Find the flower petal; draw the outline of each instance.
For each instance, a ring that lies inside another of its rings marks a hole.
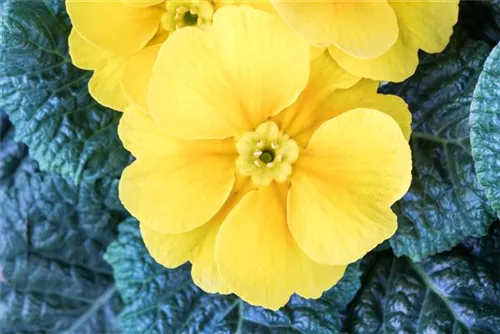
[[[150,125],[151,121],[140,117],[140,112],[125,114],[125,121],[120,126],[120,135],[128,147],[131,147],[134,152],[141,152],[136,161],[123,172],[119,186],[120,198],[125,207],[142,223],[157,231],[165,233],[181,233],[193,230],[209,221],[219,210],[227,199],[234,184],[236,152],[233,141],[203,141],[181,142],[165,136],[156,128]],[[135,129],[133,123],[135,119],[140,121]],[[146,139],[143,144],[138,142],[142,139]],[[135,118],[128,117],[134,113]],[[143,132],[149,129],[150,134]],[[155,145],[162,148],[151,148]]]
[[[121,86],[127,99],[136,106],[147,112],[148,108],[147,103],[147,94],[152,73],[153,66],[157,58],[161,44],[157,44],[145,48],[128,59],[124,68],[121,80]]]
[[[396,17],[393,10],[386,1],[351,1],[347,2],[341,1],[302,1],[272,0],[275,9],[297,32],[305,37],[311,45],[327,47],[332,44],[352,56],[362,58],[371,58],[379,56],[388,50],[396,41],[398,34],[398,26]]]
[[[153,6],[161,3],[165,1],[166,0],[119,0],[123,3],[128,6],[141,8]]]
[[[124,94],[120,86],[121,77],[126,59],[126,57],[122,57],[114,56],[107,52],[98,48],[87,41],[73,28],[69,38],[69,46],[71,58],[74,65],[80,68],[95,71],[89,82],[89,92],[93,98],[103,105],[118,111],[123,111],[129,103]]]
[[[337,63],[345,69],[354,75],[381,81],[401,82],[412,75],[416,70],[418,63],[418,48],[414,46],[411,40],[401,31],[397,41],[389,50],[382,55],[378,57],[370,59],[363,59],[354,57],[342,51],[334,46],[330,46],[328,50]]]
[[[224,281],[217,268],[214,257],[215,251],[215,237],[220,227],[220,223],[210,222],[199,227],[192,231],[178,234],[167,234],[158,232],[150,228],[144,224],[140,225],[142,236],[147,249],[153,258],[159,263],[168,268],[175,268],[183,264],[188,261],[192,261],[192,275],[193,279],[198,286],[207,292],[212,293],[220,293],[225,294],[230,293],[229,287]]]
[[[276,114],[294,101],[306,84],[309,71],[309,50],[307,44],[287,28],[279,18],[247,6],[227,6],[215,12],[213,28],[208,33],[197,29],[188,27],[179,30],[168,39],[162,47],[153,71],[148,98],[151,116],[174,136],[189,139],[221,139],[236,135],[242,131],[253,130],[270,116]]]
[[[221,223],[210,222],[189,232],[177,234],[169,234],[161,233],[149,228],[145,224],[141,224],[141,232],[145,244],[152,257],[159,263],[168,268],[175,268],[188,261],[192,261],[192,277],[196,284],[205,291],[211,293],[220,293],[225,294],[230,293],[229,287],[224,281],[217,268],[214,257],[215,251],[215,238]]]
[[[362,59],[354,57],[335,46],[330,46],[329,51],[333,58],[344,68],[355,75],[377,80],[400,82],[411,76],[416,70],[418,63],[418,48],[428,52],[439,52],[443,50],[448,42],[458,17],[458,2],[454,0],[448,1],[391,1],[390,4],[397,16],[399,24],[400,33],[397,41],[390,49],[381,56],[371,59]]]
[[[407,37],[411,38],[413,45],[429,53],[435,53],[443,51],[448,43],[453,32],[453,27],[458,21],[459,0],[442,0],[440,1],[390,1],[389,3],[397,15],[400,28]]]
[[[108,52],[118,55],[130,55],[142,49],[155,34],[157,32],[162,10],[155,7],[139,8],[131,7],[119,1],[99,1],[77,0],[66,0],[66,7],[74,28],[87,40],[98,47]]]
[[[320,115],[326,110],[330,111],[331,107],[327,102],[332,99],[334,92],[339,89],[343,89],[351,87],[362,79],[352,75],[340,67],[330,56],[326,51],[315,59],[311,61],[311,68],[309,82],[299,97],[296,102],[279,114],[276,118],[281,130],[293,137],[314,125],[318,120],[325,121]]]
[[[125,148],[133,154],[137,158],[145,157],[168,156],[180,155],[184,152],[189,151],[194,145],[188,142],[179,140],[172,137],[165,133],[153,120],[149,115],[138,108],[134,106],[129,106],[120,120],[118,131],[119,136]]]
[[[146,247],[154,259],[161,264],[169,268],[174,268],[188,261],[192,262],[192,276],[195,283],[197,285],[205,291],[211,293],[230,293],[229,287],[220,274],[215,261],[215,240],[221,224],[227,215],[250,189],[252,185],[247,178],[239,178],[235,183],[232,193],[226,202],[216,215],[207,223],[189,232],[177,234],[168,234],[158,232],[150,228],[146,224],[141,224],[141,231]]]
[[[229,155],[224,157],[214,155],[206,152],[197,156],[161,157],[154,159],[139,159],[126,168],[121,177],[119,190],[122,203],[137,219],[151,228],[164,233],[181,233],[189,231],[208,222],[222,206],[228,197],[234,182],[234,158]]]
[[[397,200],[402,197],[409,187],[411,178],[411,155],[409,146],[396,122],[390,117],[376,110],[356,109],[345,113],[326,122],[314,133],[307,148],[301,155],[294,168],[291,180],[292,184],[288,197],[288,221],[293,237],[307,255],[316,262],[333,265],[346,265],[357,260],[395,232],[397,225],[396,217],[389,207]]]
[[[219,9],[225,6],[232,5],[247,5],[252,7],[256,9],[262,10],[272,14],[276,14],[276,12],[274,8],[269,0],[257,0],[259,1],[251,0],[218,0],[214,2],[218,10]]]
[[[285,200],[285,194],[272,185],[246,194],[228,216],[220,228],[216,241],[216,262],[223,277],[232,291],[250,304],[263,306],[275,310],[284,305],[295,291],[306,298],[318,298],[322,293],[333,285],[342,277],[345,267],[337,267],[321,265],[313,262],[300,250],[291,236],[286,223]]]

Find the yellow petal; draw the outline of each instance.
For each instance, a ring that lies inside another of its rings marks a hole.
[[[276,14],[276,12],[274,8],[269,0],[249,0],[251,1],[245,0],[216,0],[215,2],[217,9],[221,8],[228,5],[246,5],[251,6],[256,9],[262,10],[272,14]]]
[[[297,293],[308,298],[318,298],[322,293],[333,285],[342,277],[345,267],[339,267],[320,265],[310,260],[298,247],[291,236],[286,223],[285,196],[277,191],[276,186],[272,185],[246,194],[225,220],[220,229],[216,241],[216,261],[222,276],[233,292],[250,304],[263,306],[275,310],[284,305],[293,293]]]
[[[291,26],[295,30],[306,38],[311,45],[327,47],[332,44],[352,56],[362,58],[371,58],[379,56],[388,50],[396,41],[398,34],[398,26],[396,17],[393,10],[386,1],[352,1],[347,2],[341,1],[302,1],[272,0],[275,9]]]
[[[418,64],[418,48],[413,45],[412,42],[402,31],[396,43],[384,54],[378,57],[370,59],[363,59],[354,57],[342,51],[334,46],[330,46],[328,50],[335,61],[346,70],[355,75],[375,80],[397,82],[403,81],[414,73]]]
[[[448,43],[453,32],[453,27],[458,20],[459,0],[439,0],[437,1],[389,1],[390,5],[396,13],[401,31],[412,40],[413,45],[429,53],[435,53],[443,51]]]
[[[354,109],[326,122],[314,133],[307,148],[301,155],[295,166],[291,181],[292,185],[288,197],[288,221],[293,237],[305,253],[316,262],[333,265],[346,265],[360,258],[394,233],[397,227],[397,221],[389,206],[402,197],[409,187],[411,178],[411,154],[408,144],[396,122],[390,117],[378,111],[366,109]]]
[[[287,131],[299,145],[305,146],[318,127],[326,121],[343,113],[352,109],[359,108],[364,108],[375,109],[391,116],[400,125],[401,131],[408,140],[411,132],[411,114],[406,103],[399,97],[392,95],[385,95],[376,93],[378,82],[364,79],[349,89],[339,89],[328,95],[321,100],[311,100],[303,103],[309,107],[302,109],[310,112],[298,112],[296,117],[292,122],[289,130]]]
[[[128,100],[136,106],[147,112],[148,109],[147,104],[147,94],[152,73],[152,69],[157,57],[161,44],[157,44],[145,48],[128,59],[124,68],[121,83],[123,91]]]
[[[143,240],[151,256],[159,263],[168,268],[175,268],[185,263],[191,258],[193,250],[195,249],[200,242],[202,242],[205,236],[210,229],[208,223],[191,231],[185,233],[173,234],[162,233],[148,227],[147,224],[140,223],[140,228]]]
[[[98,48],[87,41],[73,28],[69,38],[69,48],[73,64],[78,67],[87,70],[93,70],[94,73],[89,82],[89,91],[93,98],[101,104],[105,106],[122,112],[128,104],[128,101],[123,93],[120,84],[121,77],[126,59],[126,57],[118,57]]]
[[[166,0],[119,0],[122,2],[126,5],[133,7],[136,7],[141,8],[153,6],[161,3],[165,1]]]
[[[174,136],[189,139],[216,139],[227,138],[243,131],[253,130],[270,116],[276,114],[294,101],[306,84],[309,71],[309,50],[307,44],[287,28],[278,17],[244,6],[227,6],[215,12],[213,28],[208,33],[195,28],[187,27],[178,31],[167,40],[160,50],[151,81],[148,99],[151,116]]]
[[[310,48],[310,59],[313,60],[314,60],[324,53],[326,49],[325,47],[316,47],[311,45]]]
[[[118,131],[119,136],[125,148],[133,154],[136,158],[162,156],[172,156],[184,154],[182,153],[190,150],[195,145],[173,138],[164,132],[153,120],[149,115],[138,108],[134,106],[128,107],[120,120]]]
[[[333,58],[344,68],[355,75],[377,80],[400,82],[414,74],[418,64],[418,49],[420,48],[428,52],[439,52],[443,50],[448,42],[458,15],[458,2],[454,0],[448,1],[391,1],[390,4],[398,18],[400,33],[397,41],[387,52],[377,58],[369,59],[356,58],[334,46],[329,46],[329,51]]]
[[[367,96],[352,108],[361,108],[374,109],[382,112],[392,117],[398,124],[405,138],[410,140],[412,116],[405,101],[400,97],[393,95],[376,94],[372,96]]]
[[[210,222],[189,232],[177,234],[169,234],[161,233],[149,228],[144,224],[140,225],[143,239],[147,249],[153,258],[159,263],[168,268],[175,268],[188,261],[192,261],[192,276],[195,283],[206,292],[226,294],[230,292],[229,288],[218,271],[215,261],[215,238],[220,226],[220,222]]]
[[[181,150],[174,154],[164,153],[156,156],[155,151],[139,155],[138,159],[125,169],[120,180],[119,189],[120,199],[129,212],[143,224],[154,230],[165,233],[181,233],[190,231],[208,222],[219,210],[227,199],[234,184],[236,152],[232,141],[224,141],[184,142],[176,146],[170,141],[157,141],[156,145],[165,147],[166,152],[171,146],[176,150],[182,146]],[[139,128],[135,133],[130,133],[132,141],[141,137]],[[127,132],[126,127],[120,129],[122,138],[128,136],[122,132]],[[150,140],[157,134],[149,136]]]
[[[192,276],[195,283],[206,292],[226,294],[230,292],[229,288],[218,271],[214,257],[215,253],[215,238],[220,226],[220,221],[216,221],[212,221],[199,227],[192,231],[178,234],[171,234],[161,233],[149,228],[146,224],[141,224],[141,231],[145,245],[153,258],[159,263],[168,268],[175,268],[188,261],[192,261]]]
[[[248,190],[251,185],[246,177],[245,179],[238,179],[228,200],[215,216],[207,223],[189,232],[177,234],[169,234],[158,232],[150,228],[145,224],[141,224],[141,232],[146,246],[152,257],[161,264],[169,268],[174,268],[188,261],[192,262],[192,276],[195,283],[197,285],[205,291],[211,293],[230,293],[229,288],[220,274],[215,261],[215,240],[221,224],[227,215],[241,199]]]
[[[155,34],[157,32],[162,10],[156,7],[138,8],[131,7],[119,1],[99,1],[77,0],[66,0],[66,8],[73,25],[80,35],[93,44],[106,51],[118,55],[130,55],[142,49]]]
[[[311,66],[310,77],[307,85],[295,103],[290,106],[276,117],[282,131],[293,137],[311,127],[316,123],[325,120],[320,116],[326,110],[330,111],[331,105],[327,104],[336,90],[354,86],[361,78],[351,75],[343,69],[331,58],[326,51],[311,62]],[[365,92],[360,92],[359,96],[366,94]]]
[[[110,54],[103,50],[102,50],[88,42],[73,28],[70,33],[68,41],[69,49],[69,53],[71,57],[72,63],[77,67],[86,70],[92,70],[104,67],[110,56]]]

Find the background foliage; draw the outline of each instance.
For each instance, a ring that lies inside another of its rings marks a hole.
[[[442,54],[434,55],[420,54],[420,64],[416,74],[402,84],[386,84],[380,91],[400,95],[409,103],[413,116],[413,183],[407,195],[394,206],[399,222],[399,229],[395,236],[349,268],[341,282],[317,300],[306,300],[295,295],[286,306],[276,312],[250,306],[234,296],[207,295],[191,282],[188,265],[170,271],[155,263],[144,248],[136,222],[120,205],[117,195],[117,182],[122,170],[132,159],[121,146],[116,131],[120,115],[97,104],[88,94],[87,85],[90,74],[72,66],[68,54],[67,38],[71,27],[62,0],[16,1],[1,1],[0,67],[1,113],[0,177],[0,270],[0,332],[5,333],[332,333],[344,331],[351,333],[497,333],[500,328],[500,223],[495,222],[500,212],[500,45],[500,1],[462,2],[459,21],[450,45]]]

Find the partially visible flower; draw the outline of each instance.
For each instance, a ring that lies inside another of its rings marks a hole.
[[[276,309],[284,305],[293,293],[309,298],[317,298],[341,278],[346,266],[392,235],[397,227],[396,217],[389,207],[408,190],[411,176],[411,159],[408,141],[411,116],[404,101],[395,96],[377,94],[378,82],[357,78],[344,71],[325,52],[310,63],[308,44],[287,27],[280,18],[246,6],[230,6],[215,13],[212,28],[207,32],[189,27],[176,32],[162,46],[154,63],[148,92],[138,88],[136,95],[146,102],[147,112],[131,106],[121,119],[119,134],[126,148],[137,158],[124,172],[120,181],[120,197],[126,208],[138,219],[146,247],[156,260],[167,267],[176,267],[187,261],[192,262],[192,276],[196,284],[208,292],[234,293],[250,303]]]
[[[213,14],[217,9],[230,4],[250,4],[259,9],[273,10],[269,1],[252,3],[251,1],[229,0],[216,1],[212,0],[101,0],[66,0],[67,10],[73,25],[69,40],[70,55],[74,64],[82,69],[93,70],[94,74],[89,83],[90,94],[100,103],[116,110],[122,111],[131,103],[144,108],[144,101],[137,101],[136,88],[146,90],[151,70],[141,65],[144,59],[154,57],[160,46],[172,33],[181,28],[191,26],[206,29],[211,26]]]
[[[414,0],[381,0],[367,1],[359,0],[305,1],[271,0],[275,9],[289,24],[297,32],[306,38],[310,44],[321,49],[326,48],[338,64],[351,73],[358,76],[378,80],[400,82],[412,75],[418,64],[418,50],[421,49],[429,53],[441,52],[447,45],[458,17],[458,0],[435,0],[430,1]]]

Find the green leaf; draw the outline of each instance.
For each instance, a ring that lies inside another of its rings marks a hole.
[[[13,183],[16,174],[21,174],[23,171],[27,173],[32,170],[38,165],[29,158],[27,146],[15,141],[15,130],[6,113],[0,110],[0,177],[0,191],[5,192]],[[29,168],[22,168],[27,165]]]
[[[412,184],[407,194],[393,206],[398,216],[398,231],[389,241],[397,256],[406,255],[416,261],[420,261],[428,256],[450,249],[467,237],[472,236],[478,237],[486,234],[488,227],[493,221],[484,192],[478,184],[470,149],[469,109],[472,98],[472,93],[490,48],[483,42],[462,39],[460,33],[456,33],[451,43],[443,53],[435,55],[423,55],[416,73],[402,84],[388,84],[382,88],[383,92],[397,94],[406,100],[413,115],[413,131],[410,142],[413,158]]]
[[[492,52],[485,63],[474,93],[470,117],[472,152],[474,159],[478,178],[486,193],[492,207],[500,218],[500,105],[500,43]]]
[[[406,257],[398,258],[387,252],[373,263],[363,280],[363,286],[351,305],[347,329],[348,333],[442,333],[453,334],[466,333],[497,334],[500,327],[500,225],[496,224],[491,234],[481,239],[468,240],[450,252],[437,255],[416,264]]]
[[[18,130],[16,134],[18,140],[27,144],[30,150],[30,154],[39,164],[42,170],[58,173],[77,183],[83,178],[119,177],[123,168],[129,163],[130,156],[121,146],[116,130],[121,114],[102,107],[89,96],[87,85],[91,73],[82,71],[73,66],[68,55],[68,45],[67,41],[71,26],[65,11],[65,1],[9,1],[4,4],[1,23],[0,35],[2,46],[0,57],[0,89],[2,93],[1,104]]]
[[[190,265],[185,265],[171,271],[156,263],[148,253],[142,241],[137,223],[133,218],[119,225],[119,238],[108,247],[105,258],[113,267],[117,286],[126,305],[119,316],[120,327],[128,333],[288,333],[333,333],[341,331],[346,305],[351,301],[359,287],[360,272],[358,263],[349,267],[343,280],[317,300],[307,300],[294,295],[286,306],[276,312],[248,305],[233,295],[227,296],[215,294],[206,294],[193,284],[190,275]]]
[[[0,148],[0,173],[1,177],[0,196],[1,233],[0,252],[1,284],[0,290],[0,333],[70,333],[81,334],[110,333],[113,329],[115,314],[121,309],[121,302],[114,283],[111,269],[102,258],[105,248],[116,235],[116,225],[123,217],[117,205],[117,181],[109,182],[81,183],[78,187],[58,176],[39,171],[36,163],[26,155],[27,151],[25,145],[14,142],[13,128],[2,118],[2,140]]]

